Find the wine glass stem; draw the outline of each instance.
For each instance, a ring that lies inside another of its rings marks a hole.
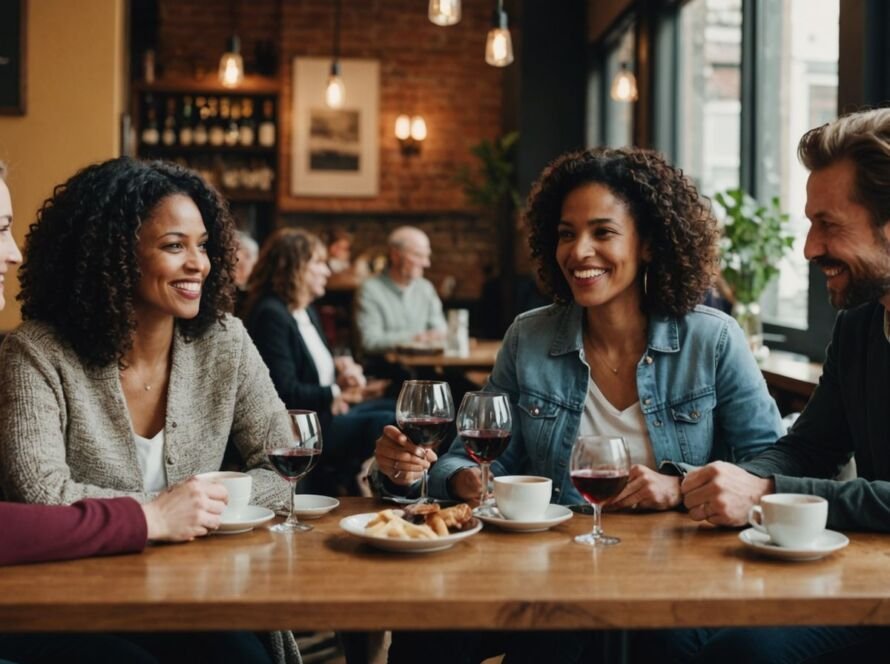
[[[593,524],[591,533],[591,537],[595,539],[602,537],[603,533],[601,523],[602,523],[601,508],[600,503],[592,503],[593,513]]]
[[[289,505],[290,503],[289,514],[285,524],[291,525],[295,525],[299,523],[295,510],[295,494],[296,482],[293,480],[289,480],[289,492],[290,498]]]
[[[420,493],[420,502],[426,502],[428,497],[428,472],[425,468],[422,472],[421,486]]]
[[[490,463],[483,462],[480,464],[481,468],[481,473],[482,487],[480,499],[480,506],[485,504],[488,497],[488,493],[490,477]]]

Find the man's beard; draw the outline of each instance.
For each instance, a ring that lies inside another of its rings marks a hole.
[[[855,265],[842,263],[827,257],[816,259],[817,263],[829,267],[833,265],[842,266],[848,270],[848,285],[841,291],[829,291],[829,302],[837,309],[849,309],[866,303],[880,300],[890,292],[890,243],[879,229],[875,229],[875,241],[880,247],[882,254],[881,258],[877,260],[868,259],[860,261]]]

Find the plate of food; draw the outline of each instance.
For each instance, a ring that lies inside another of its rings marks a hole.
[[[379,549],[403,553],[425,553],[445,550],[482,530],[482,523],[472,515],[472,509],[465,503],[442,509],[437,503],[408,506],[405,510],[391,509],[349,516],[340,521],[340,527],[348,533]]]

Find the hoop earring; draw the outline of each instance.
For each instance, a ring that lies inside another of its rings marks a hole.
[[[643,286],[644,297],[648,297],[648,273],[649,265],[647,264],[644,269]]]

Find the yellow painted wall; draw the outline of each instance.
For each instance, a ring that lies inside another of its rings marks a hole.
[[[53,187],[87,164],[120,154],[120,116],[125,106],[124,89],[125,68],[124,63],[125,9],[123,0],[29,0],[28,5],[27,50],[27,112],[25,116],[0,116],[0,158],[9,164],[8,183],[12,194],[15,236],[20,243],[42,202],[51,194]],[[10,330],[20,322],[19,306],[14,298],[19,289],[16,279],[6,279],[6,309],[0,313],[0,330]]]

